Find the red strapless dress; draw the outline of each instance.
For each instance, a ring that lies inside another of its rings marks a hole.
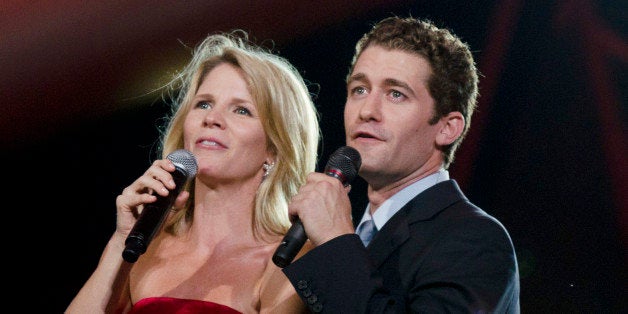
[[[241,312],[227,306],[216,303],[201,300],[183,299],[164,297],[151,297],[140,300],[134,304],[129,314],[152,314],[156,313],[189,314],[203,313],[222,314],[241,314]]]

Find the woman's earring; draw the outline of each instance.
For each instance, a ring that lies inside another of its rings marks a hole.
[[[272,163],[268,164],[269,163],[264,163],[263,166],[264,171],[263,178],[266,178],[269,174],[270,172],[273,168],[275,164],[273,161]]]

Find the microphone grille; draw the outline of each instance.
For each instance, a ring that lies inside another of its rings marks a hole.
[[[174,163],[177,168],[179,168],[185,172],[187,179],[191,179],[196,175],[197,171],[197,164],[195,156],[189,151],[184,149],[178,149],[169,154],[166,158]]]
[[[334,169],[340,172],[344,178],[343,183],[347,183],[353,181],[357,175],[358,172],[361,165],[361,157],[358,151],[352,147],[348,146],[344,146],[339,148],[331,155],[325,168],[325,172],[329,172],[330,169]]]

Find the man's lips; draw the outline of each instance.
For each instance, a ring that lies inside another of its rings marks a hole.
[[[354,132],[351,137],[353,139],[367,139],[380,140],[380,138],[374,134],[369,132],[363,131],[356,131],[358,132]]]

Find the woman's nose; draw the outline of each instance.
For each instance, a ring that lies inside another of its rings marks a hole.
[[[214,107],[206,111],[206,113],[204,119],[204,125],[208,127],[216,127],[223,128],[224,126],[224,117],[222,113],[219,108]]]

